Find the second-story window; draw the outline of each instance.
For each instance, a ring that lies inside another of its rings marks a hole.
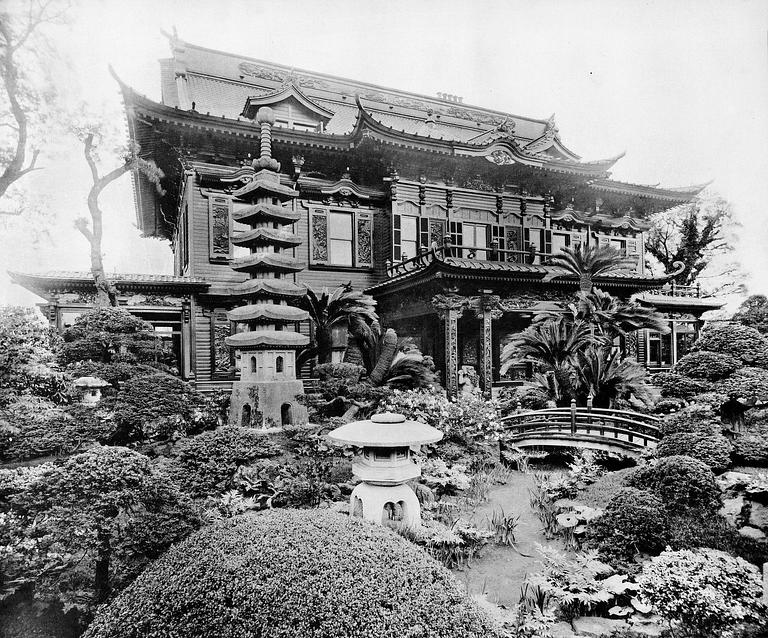
[[[322,207],[312,207],[309,212],[310,265],[321,266],[373,268],[373,213],[366,211],[332,210]]]
[[[333,265],[348,266],[353,266],[353,214],[344,212],[331,212],[329,216],[329,228],[328,232],[329,240],[329,263]]]
[[[463,241],[465,246],[475,249],[474,258],[476,259],[483,260],[487,258],[487,251],[482,249],[487,248],[488,242],[487,240],[488,226],[484,224],[465,223],[463,225]]]
[[[418,251],[418,217],[403,215],[401,218],[401,249],[402,259],[408,259],[416,256]]]

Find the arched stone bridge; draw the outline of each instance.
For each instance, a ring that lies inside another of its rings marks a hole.
[[[630,455],[638,455],[645,450],[655,448],[659,438],[659,418],[650,415],[629,411],[594,408],[583,408],[574,406],[528,411],[519,411],[501,420],[510,435],[510,442],[518,447],[574,447],[619,452]]]

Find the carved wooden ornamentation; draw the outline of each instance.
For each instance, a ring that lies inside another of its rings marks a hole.
[[[373,267],[373,215],[370,213],[358,213],[355,220],[356,226],[356,260],[355,262],[358,267]]]
[[[231,256],[230,231],[230,208],[231,200],[220,197],[210,197],[209,202],[209,248],[211,261],[227,261]]]
[[[328,263],[328,226],[327,211],[324,209],[313,209],[310,214],[310,233],[311,255],[311,263],[316,264]]]
[[[458,391],[458,320],[463,314],[468,302],[467,298],[454,294],[442,295],[432,297],[432,305],[436,310],[440,318],[444,323],[445,338],[446,388],[448,396],[455,397]]]
[[[211,330],[212,370],[213,374],[217,376],[230,376],[232,364],[232,353],[229,347],[225,344],[225,339],[231,335],[231,323],[228,318],[225,310],[217,309],[213,314],[211,324]]]

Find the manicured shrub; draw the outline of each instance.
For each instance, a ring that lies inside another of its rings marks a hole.
[[[512,413],[517,409],[518,403],[523,410],[536,410],[546,408],[550,400],[549,394],[539,387],[525,385],[527,386],[516,386],[504,388],[500,391],[499,400],[502,414],[507,415]]]
[[[718,510],[721,504],[720,498],[721,494],[712,470],[703,462],[688,456],[668,456],[644,467],[639,468],[627,477],[627,485],[651,491],[659,497],[669,510],[682,510],[694,508],[713,512]]]
[[[596,544],[601,556],[611,563],[631,561],[637,552],[656,553],[665,547],[669,534],[669,526],[664,505],[656,495],[648,491],[629,487],[624,487],[617,492],[608,503],[604,514],[591,523],[588,530],[591,543]]]
[[[218,495],[230,486],[230,482],[238,468],[259,459],[276,456],[280,451],[267,435],[250,428],[224,426],[212,431],[208,431],[193,437],[181,439],[174,445],[165,464],[166,471],[179,483],[180,487],[195,497]]]
[[[678,398],[669,397],[665,398],[660,398],[655,404],[652,411],[657,414],[668,414],[679,411],[687,405],[685,400]]]
[[[730,322],[726,323],[711,324],[706,327],[692,348],[696,351],[707,351],[729,355],[748,365],[761,366],[768,364],[768,339],[758,331],[753,328],[737,323]]]
[[[768,370],[763,368],[751,367],[746,367],[737,371],[727,378],[715,383],[714,388],[717,392],[724,394],[733,399],[737,399],[748,404],[752,404],[756,402],[768,400]]]
[[[739,360],[727,354],[707,351],[708,350],[697,350],[687,354],[678,361],[674,368],[674,372],[681,375],[699,379],[716,380],[726,377],[734,372],[741,364]]]
[[[726,632],[737,630],[747,624],[765,621],[766,606],[761,602],[762,587],[759,569],[745,561],[714,549],[701,548],[694,550],[666,551],[644,565],[642,574],[638,579],[641,597],[653,606],[658,613],[668,621],[678,623],[689,635],[705,637],[721,636]]]
[[[679,411],[668,415],[663,418],[660,429],[663,436],[679,433],[693,433],[720,434],[722,430],[722,423],[720,419],[708,405],[692,404],[684,408]]]
[[[134,377],[157,373],[161,367],[157,365],[150,365],[125,362],[116,362],[106,363],[94,361],[78,361],[67,366],[65,371],[68,376],[73,379],[83,376],[92,376],[103,379],[111,384],[116,388],[123,382]]]
[[[699,394],[707,392],[711,390],[711,384],[704,380],[694,379],[671,372],[662,372],[653,376],[651,380],[653,384],[659,388],[663,397],[671,397],[689,400]]]
[[[140,440],[157,437],[165,438],[173,434],[184,434],[190,431],[195,431],[197,421],[202,418],[202,409],[204,405],[204,398],[187,383],[177,377],[160,372],[134,377],[127,380],[122,384],[115,401],[115,418],[126,440]]]
[[[318,376],[321,381],[326,381],[330,379],[343,379],[350,383],[355,383],[359,381],[361,377],[365,372],[365,368],[356,364],[348,363],[327,363],[318,365],[314,369],[314,373]]]
[[[726,469],[731,463],[730,458],[732,447],[728,440],[722,435],[697,432],[679,432],[663,437],[659,443],[656,452],[659,457],[668,457],[684,455],[700,460],[710,467],[713,472],[719,473]]]
[[[426,553],[384,527],[323,510],[272,510],[258,515],[239,518],[209,526],[172,549],[148,569],[129,588],[101,610],[85,634],[85,638],[133,638],[144,635],[183,638],[192,636],[337,638],[371,636],[383,638],[426,637],[459,638],[500,637],[491,620],[469,600],[456,579]]]
[[[724,405],[729,401],[729,397],[727,395],[714,391],[696,395],[692,400],[696,404],[707,407],[716,415],[723,416],[723,411]]]

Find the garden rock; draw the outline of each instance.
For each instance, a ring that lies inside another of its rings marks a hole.
[[[571,625],[567,622],[562,621],[554,624],[550,629],[550,634],[552,638],[575,638],[575,634]]]
[[[719,513],[727,520],[730,525],[736,526],[737,522],[737,519],[741,513],[744,503],[744,497],[740,495],[736,497],[725,499]]]
[[[746,526],[739,529],[739,534],[744,537],[753,539],[758,540],[762,540],[766,538],[766,534],[761,530],[755,527]]]
[[[732,471],[728,471],[717,477],[717,481],[720,487],[724,492],[734,490],[743,489],[746,485],[750,483],[753,478],[750,474]]]
[[[586,636],[597,638],[604,636],[610,636],[614,631],[630,629],[630,625],[625,621],[599,617],[581,617],[573,620],[572,624],[576,634]]]
[[[766,506],[756,502],[752,502],[749,520],[750,525],[764,530],[768,528],[768,506]]]

